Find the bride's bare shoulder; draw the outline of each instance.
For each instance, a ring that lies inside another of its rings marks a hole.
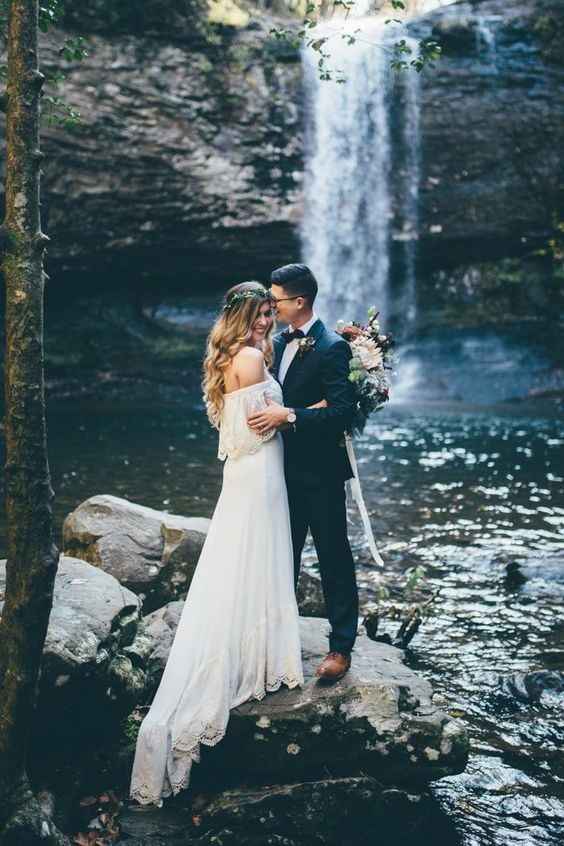
[[[231,361],[235,364],[244,364],[250,361],[264,361],[264,355],[261,350],[253,346],[243,346],[235,355]]]
[[[231,365],[233,374],[235,375],[239,388],[246,387],[264,381],[265,377],[264,362],[264,356],[261,350],[254,347],[245,346],[233,357]]]

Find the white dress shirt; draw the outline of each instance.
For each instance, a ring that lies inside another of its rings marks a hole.
[[[298,346],[298,339],[294,339],[287,344],[283,353],[279,369],[278,378],[279,382],[283,384],[287,372],[297,352]],[[318,318],[314,313],[310,320],[298,328],[306,335]],[[294,332],[294,327],[290,325],[289,330]]]

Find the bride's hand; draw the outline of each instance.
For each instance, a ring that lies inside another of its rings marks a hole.
[[[324,399],[322,399],[322,400],[314,404],[307,406],[308,409],[314,409],[327,408],[328,406],[328,402]]]

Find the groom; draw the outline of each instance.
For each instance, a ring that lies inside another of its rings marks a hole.
[[[259,433],[276,427],[283,431],[285,446],[285,470],[290,510],[296,586],[299,578],[302,551],[309,527],[318,556],[323,590],[330,624],[329,652],[317,670],[317,674],[323,681],[337,681],[349,670],[358,624],[358,596],[354,565],[347,534],[344,482],[353,476],[344,445],[344,431],[350,424],[354,406],[354,390],[348,378],[351,354],[349,344],[337,334],[328,330],[312,310],[318,289],[314,275],[305,264],[288,264],[271,273],[271,297],[278,319],[290,327],[274,337],[274,354],[273,374],[283,386],[284,406],[273,404],[249,418],[249,425]],[[324,400],[327,407],[307,408]]]

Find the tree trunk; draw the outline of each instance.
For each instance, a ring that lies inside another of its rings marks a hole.
[[[40,663],[52,603],[54,582],[58,564],[58,551],[53,542],[52,492],[47,457],[43,365],[43,255],[47,238],[41,233],[39,192],[41,155],[39,149],[40,96],[43,79],[38,67],[38,0],[11,0],[9,9],[7,107],[6,215],[2,231],[2,262],[6,291],[5,420],[6,454],[5,476],[8,555],[5,602],[0,627],[0,829],[3,843],[18,844],[65,842],[50,821],[43,816],[28,784],[26,763]]]

